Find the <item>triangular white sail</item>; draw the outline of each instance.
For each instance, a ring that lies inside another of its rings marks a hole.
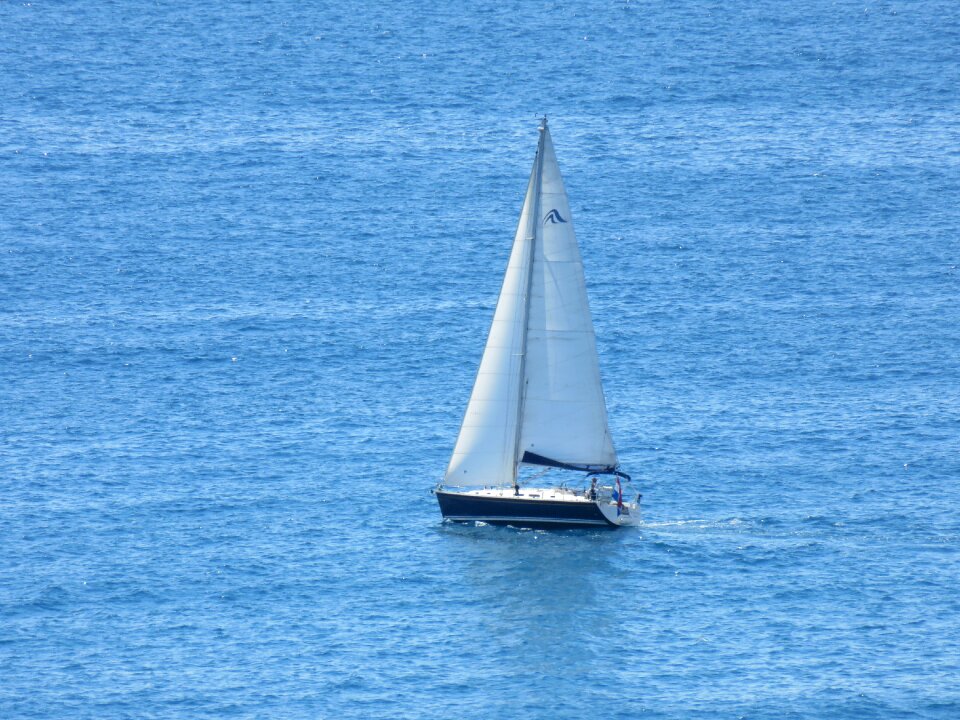
[[[516,440],[518,431],[524,327],[533,238],[529,236],[534,203],[538,164],[535,160],[507,268],[484,352],[454,451],[445,476],[445,484],[472,486],[513,484],[516,470]]]
[[[518,460],[528,452],[559,463],[600,469],[614,467],[617,461],[608,427],[607,413],[601,383],[595,336],[587,297],[582,260],[575,236],[567,197],[549,133],[545,128],[544,133],[539,223],[535,247],[527,331],[525,372],[527,377]]]
[[[459,486],[502,485],[514,483],[518,463],[568,465],[588,469],[610,469],[618,463],[610,436],[580,253],[575,238],[567,198],[545,121],[508,265],[487,343],[444,484]]]

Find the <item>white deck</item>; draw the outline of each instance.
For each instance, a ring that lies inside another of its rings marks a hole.
[[[584,493],[569,489],[551,488],[520,488],[518,496],[512,487],[492,487],[464,490],[461,494],[485,497],[502,497],[522,500],[526,499],[535,500],[552,500],[572,502],[582,502],[586,503],[595,502],[587,498]]]

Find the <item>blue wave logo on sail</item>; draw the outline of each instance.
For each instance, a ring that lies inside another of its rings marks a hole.
[[[553,209],[544,217],[543,224],[549,222],[553,224],[562,223],[568,222],[564,219],[562,217],[556,209]]]

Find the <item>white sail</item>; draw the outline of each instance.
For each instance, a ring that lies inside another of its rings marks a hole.
[[[538,162],[535,158],[512,249],[484,352],[453,454],[447,469],[444,484],[462,486],[500,485],[513,483],[516,471],[516,448],[521,390],[522,350],[530,268],[532,216],[535,209]]]
[[[540,142],[489,336],[444,484],[458,486],[505,485],[515,482],[518,463],[567,465],[590,469],[610,469],[618,463],[610,436],[581,258],[575,237],[567,199],[549,132],[544,124]]]
[[[617,459],[608,427],[607,413],[601,383],[595,337],[587,296],[582,262],[574,231],[566,193],[548,130],[544,129],[543,156],[537,237],[535,245],[526,344],[526,382],[518,460],[527,452],[558,463],[601,469],[616,466]]]

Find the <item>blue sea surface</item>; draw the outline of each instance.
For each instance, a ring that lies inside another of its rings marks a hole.
[[[864,718],[960,719],[960,5],[953,0],[684,2],[508,0],[502,3],[98,2],[0,2],[0,718]],[[614,532],[548,532],[443,524],[432,492],[449,458],[489,326],[544,113],[548,114],[583,253],[614,442],[643,494],[643,526]]]

